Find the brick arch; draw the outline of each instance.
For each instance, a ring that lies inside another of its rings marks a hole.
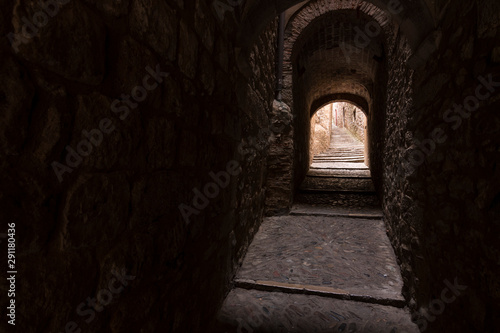
[[[291,107],[296,119],[294,123],[294,156],[295,188],[301,182],[309,167],[310,117],[320,106],[332,101],[348,101],[361,108],[368,118],[371,136],[365,143],[365,155],[369,155],[380,141],[377,136],[380,131],[376,123],[371,122],[375,114],[383,114],[383,100],[385,96],[385,74],[387,70],[387,56],[395,42],[394,23],[390,16],[372,4],[362,0],[342,1],[315,0],[305,4],[290,18],[285,31],[285,41],[283,101]],[[373,27],[379,32],[369,38],[369,42],[365,47],[361,47],[356,43],[357,29],[365,30],[367,26]],[[349,55],[349,59],[339,52],[341,44],[356,47],[358,52]]]
[[[412,50],[415,51],[422,42],[434,29],[434,19],[425,0],[366,0],[362,1],[356,0],[334,0],[329,2],[335,4],[349,5],[355,8],[359,3],[370,4],[385,12],[389,12],[392,21],[396,22],[403,34],[407,39]],[[301,0],[278,0],[274,1],[264,0],[247,0],[244,5],[239,31],[237,33],[237,40],[238,46],[244,49],[250,47],[264,29],[267,24],[280,13],[302,2]],[[396,7],[399,2],[400,7]],[[309,5],[310,1],[305,6]]]
[[[344,93],[337,94],[333,94],[324,96],[316,100],[312,103],[311,110],[311,117],[320,109],[325,106],[331,103],[338,102],[349,102],[357,107],[367,116],[368,111],[369,109],[369,105],[368,101],[364,98],[360,96],[352,94]]]
[[[303,63],[307,63],[309,67],[318,72],[310,86],[314,85],[314,99],[320,98],[319,94],[346,93],[356,94],[359,89],[351,89],[351,86],[364,86],[369,91],[361,96],[369,100],[375,76],[377,64],[373,57],[383,57],[384,52],[384,45],[388,44],[385,36],[390,36],[392,26],[388,17],[379,9],[371,4],[362,1],[340,2],[333,2],[326,0],[310,2],[297,12],[290,20],[285,31],[285,44],[283,78],[283,100],[293,108],[293,95],[294,73],[300,75],[305,66]],[[355,39],[357,35],[355,28],[365,30],[367,26],[373,26],[380,31],[366,48],[356,48],[356,52],[346,56],[344,49],[356,47]],[[338,84],[348,81],[358,83],[355,85],[343,85],[344,91],[333,91],[333,77],[337,77]],[[315,52],[321,55],[315,59]],[[326,62],[330,62],[330,66],[324,66]]]

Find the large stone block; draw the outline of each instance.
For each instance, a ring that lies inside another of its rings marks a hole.
[[[32,103],[34,96],[34,88],[28,77],[28,73],[24,70],[10,57],[3,57],[4,61],[0,64],[0,76],[3,78],[0,81],[0,155],[2,158],[6,155],[18,155],[26,138],[28,125],[32,107]]]
[[[157,57],[152,51],[129,36],[125,36],[113,46],[117,49],[110,56],[109,85],[112,85],[114,91],[118,96],[122,94],[131,95],[136,87],[143,88],[147,87],[146,91],[147,95],[146,100],[140,103],[143,104],[154,105],[159,108],[159,101],[161,98],[161,83],[154,79],[148,69],[155,71],[158,65],[161,72],[165,71],[164,67],[160,65]],[[159,78],[164,82],[165,77]]]
[[[60,110],[52,106],[43,110],[41,116],[41,122],[39,126],[37,139],[35,144],[35,148],[33,154],[40,162],[47,163],[52,151],[61,138],[63,124],[61,122],[62,119]]]
[[[177,133],[175,130],[175,126],[173,122],[165,119],[149,119],[146,132],[147,139],[146,158],[148,165],[148,169],[153,170],[169,168],[174,166],[177,142]]]
[[[214,45],[214,37],[215,25],[213,22],[214,18],[211,14],[211,11],[207,4],[205,0],[196,0],[195,23],[195,27],[196,31],[201,38],[202,43],[208,51],[210,53],[212,53]]]
[[[198,59],[198,41],[196,36],[191,28],[185,22],[181,22],[180,27],[180,44],[178,58],[178,63],[181,70],[185,75],[192,79],[195,77],[198,65],[197,63]]]
[[[125,141],[123,137],[129,137],[126,131],[121,130],[121,120],[111,111],[111,99],[98,93],[93,93],[89,95],[83,95],[77,96],[76,107],[72,139],[68,145],[82,157],[82,162],[80,167],[84,166],[101,170],[105,169],[109,169],[116,164],[118,160],[127,154],[129,140]],[[102,131],[102,125],[106,125],[107,132]]]
[[[130,0],[83,0],[86,2],[91,4],[104,13],[115,17],[119,17],[128,14]]]
[[[165,60],[174,61],[176,56],[178,16],[176,10],[172,9],[165,1],[157,0],[132,0],[131,12],[129,21],[131,33],[139,39],[144,41],[148,44]]]
[[[105,174],[80,176],[68,191],[65,199],[61,226],[58,231],[60,239],[60,247],[63,249],[87,247],[94,247],[104,243],[114,243],[128,229],[128,216],[130,200],[130,186],[125,174],[121,173]]]
[[[105,43],[106,35],[104,25],[84,8],[79,2],[73,1],[63,5],[49,10],[41,8],[38,2],[24,2],[15,7],[13,17],[14,35],[10,35],[13,50],[20,56],[32,62],[58,74],[67,79],[91,85],[97,85],[102,81],[105,70]]]

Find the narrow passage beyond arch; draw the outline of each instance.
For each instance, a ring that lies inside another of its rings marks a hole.
[[[379,201],[375,192],[368,167],[364,163],[364,144],[345,128],[332,126],[330,145],[326,151],[315,156],[310,169],[300,189],[291,212],[286,216],[272,217],[265,219],[250,248],[234,281],[235,287],[226,299],[218,317],[219,325],[218,332],[234,331],[245,332],[418,332],[417,326],[412,322],[402,294],[403,281],[393,250],[387,236]]]

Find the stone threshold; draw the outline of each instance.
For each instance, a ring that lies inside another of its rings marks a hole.
[[[356,214],[329,212],[307,212],[293,211],[294,210],[290,211],[289,215],[296,216],[306,216],[329,217],[341,217],[357,219],[375,220],[379,220],[383,219],[383,214]]]
[[[369,176],[336,176],[324,174],[325,175],[309,175],[308,173],[307,177],[314,178],[322,178],[341,179],[353,179],[368,180],[372,178]]]
[[[361,191],[349,190],[333,190],[323,189],[303,188],[299,188],[300,192],[308,194],[345,194],[366,195],[374,195],[378,194],[374,191],[367,191],[359,190]]]
[[[256,290],[270,292],[279,292],[291,294],[299,294],[325,297],[337,299],[355,301],[364,303],[375,304],[403,308],[407,305],[401,294],[398,298],[386,298],[352,294],[344,290],[327,287],[310,285],[292,284],[283,283],[271,281],[258,281],[243,279],[235,279],[234,282],[235,287],[250,290]]]
[[[367,167],[354,167],[350,168],[346,167],[318,167],[312,166],[311,165],[310,170],[318,170],[323,171],[328,170],[333,172],[334,171],[340,171],[338,170],[347,171],[356,171],[360,170],[364,171],[368,171],[371,170]],[[342,162],[332,162],[332,164],[335,163],[344,163]],[[320,164],[329,164],[327,163],[317,163]]]

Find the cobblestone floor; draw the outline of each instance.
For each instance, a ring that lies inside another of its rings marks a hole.
[[[397,300],[401,299],[402,280],[391,245],[385,234],[385,228],[382,220],[368,220],[356,218],[303,216],[268,217],[257,234],[237,275],[237,279],[257,280],[306,285],[331,287],[347,294],[393,299]]]
[[[314,296],[290,294],[252,290],[236,289],[230,293],[220,314],[218,332],[257,332],[261,333],[282,332],[295,332],[299,333],[310,332],[332,333],[339,332],[415,333],[419,331],[410,320],[410,315],[407,310],[375,304],[368,304],[360,302],[340,300]]]
[[[331,149],[318,157],[326,161],[331,157],[335,162],[319,162],[324,168],[311,168],[298,193],[290,215],[265,219],[251,245],[234,281],[235,287],[227,297],[218,317],[218,325],[213,332],[354,332],[417,333],[419,328],[411,322],[401,291],[403,284],[396,258],[387,236],[380,205],[371,181],[369,171],[363,163],[352,163],[352,158],[359,158],[364,146],[356,141],[344,130],[334,129]]]

